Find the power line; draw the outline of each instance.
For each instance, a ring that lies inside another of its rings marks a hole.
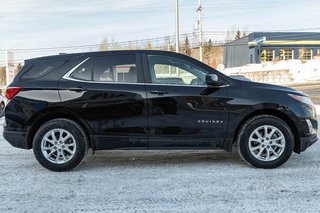
[[[242,30],[241,32],[251,33],[252,32],[279,32],[302,31],[319,30],[320,30],[320,27],[316,27],[312,28],[301,28],[283,29],[273,29],[255,30]],[[210,30],[206,30],[206,33],[225,34],[233,30],[212,30],[208,29]],[[236,32],[239,28],[239,31],[241,27],[237,27]]]
[[[50,51],[65,50],[74,49],[97,48],[102,44],[100,43],[98,44],[79,45],[71,46],[47,47],[33,48],[12,49],[8,49],[11,51],[16,53],[31,52]],[[107,44],[112,46],[112,45],[135,44],[140,44],[148,42],[163,42],[167,39],[170,39],[170,41],[173,41],[175,36],[163,36],[161,37],[157,37],[145,39],[114,42],[108,42]],[[299,33],[295,33],[291,35],[289,34],[286,35],[286,40],[290,40],[290,38],[294,38],[297,36],[304,36],[303,39],[312,39],[314,35],[319,35],[320,33],[320,32],[308,32],[310,33],[306,34],[303,32]],[[230,32],[216,31],[206,31],[202,33],[207,36],[214,35],[226,35]],[[180,34],[179,38],[183,38],[186,36],[194,36],[194,33],[186,33],[184,34]],[[283,38],[283,35],[274,36],[273,34],[272,39],[279,38]],[[282,30],[285,31],[291,31],[306,30],[304,29],[292,29],[288,30]],[[268,33],[277,32],[275,31],[266,31],[262,32],[255,32],[258,33]],[[320,31],[320,28],[307,28],[312,30],[319,29]],[[243,31],[247,33],[248,33],[253,31]]]
[[[151,38],[146,39],[136,40],[117,42],[112,42],[107,44],[112,48],[109,49],[127,49],[127,45],[131,44],[138,45],[142,44],[146,42],[152,42],[157,43],[158,46],[153,46],[152,49],[167,49],[166,42],[170,41],[170,46],[173,47],[174,36],[165,36],[161,37]],[[38,48],[22,49],[13,49],[9,50],[16,54],[23,54],[31,52],[53,52],[51,51],[61,52],[69,50],[77,50],[82,49],[82,50],[86,49],[86,52],[94,51],[98,50],[100,44],[92,44],[88,45],[69,46],[51,47]],[[285,38],[281,34],[277,35],[278,34],[273,34],[271,37],[272,40],[280,39],[285,40],[289,43],[291,42],[293,43],[297,41],[296,38],[298,36],[304,36],[299,40],[303,39],[307,40],[314,39],[319,39],[320,32],[309,32],[306,34],[303,32],[295,32],[297,33],[287,34]],[[233,43],[229,43],[225,41],[214,41],[212,46],[224,46],[222,45],[231,46],[248,46],[248,42]],[[203,33],[209,41],[208,36],[212,35],[216,35],[218,33],[222,33],[222,31],[208,31]],[[188,36],[193,36],[193,39],[195,39],[196,33],[186,33],[179,36],[182,38]],[[21,59],[16,59],[12,61],[14,65],[16,65],[25,61]],[[197,44],[194,40],[194,43],[191,43],[191,48],[198,48]],[[281,41],[274,41],[272,45],[280,44],[283,42]],[[268,31],[266,32],[256,32],[259,33],[275,33],[272,31]],[[1,65],[6,61],[0,61],[0,67],[5,65]],[[140,46],[135,46],[136,49],[144,48]],[[114,48],[111,46],[118,44],[120,45]],[[320,28],[311,28],[314,29],[320,29]],[[184,47],[179,49],[184,50]],[[224,33],[225,36],[228,33]],[[289,31],[294,30],[293,28]],[[302,30],[300,29],[294,29],[297,30]]]
[[[100,46],[102,44],[100,43],[98,44],[79,45],[71,46],[49,47],[31,48],[13,49],[9,49],[10,51],[19,53],[20,52],[24,52],[51,51],[61,50],[76,49],[92,48],[96,48]],[[166,39],[170,39],[170,41],[174,41],[172,40],[176,37],[171,35],[172,36],[166,36],[150,38],[146,39],[134,40],[123,41],[117,42],[109,42],[106,44],[110,45],[114,45],[131,44],[129,43],[135,44],[139,44],[149,42],[156,42],[160,41],[162,42],[166,40]],[[195,34],[193,33],[187,33],[183,34],[180,34],[179,38],[183,38],[186,36],[192,36]],[[204,34],[208,35],[215,34],[211,32],[207,33]]]
[[[71,10],[54,11],[50,11],[45,13],[38,12],[39,10],[27,13],[19,14],[4,14],[0,15],[0,17],[31,17],[52,16],[52,15],[59,16],[77,16],[82,15],[80,16],[89,15],[121,15],[124,13],[135,13],[133,14],[144,12],[155,12],[153,11],[163,12],[167,13],[168,8],[174,10],[174,6],[167,6],[163,7],[148,7],[129,9],[117,9],[98,10],[76,11],[76,7]],[[220,9],[218,8],[236,9],[240,9],[265,8],[270,8],[283,6],[288,7],[293,7],[310,6],[319,5],[320,2],[318,0],[314,1],[303,1],[297,0],[299,1],[283,1],[279,2],[275,1],[271,2],[248,2],[243,5],[243,2],[237,3],[225,3],[221,4],[217,3],[210,3],[204,4],[204,8],[208,9],[209,8]],[[194,6],[181,6],[180,9],[194,9]],[[48,5],[43,5],[43,7],[48,7]]]
[[[87,45],[63,46],[53,47],[28,48],[14,49],[10,49],[10,51],[17,52],[17,53],[26,52],[50,51],[63,50],[74,49],[95,48],[99,47],[101,45],[99,44],[89,44]],[[166,40],[166,39],[170,39],[172,42],[174,38],[174,36],[161,36],[163,37],[158,37],[136,40],[132,40],[116,42],[108,42],[108,45],[112,45],[119,44],[117,45],[128,44],[139,44],[147,42],[162,42]],[[292,35],[286,35],[286,38],[288,38],[305,35],[304,38],[312,38],[313,35],[318,35],[320,32],[311,32],[306,35],[304,34],[306,33],[302,32],[298,34],[296,33]],[[208,36],[213,35],[226,35],[231,32],[221,31],[212,31],[211,30],[203,32],[203,34]],[[288,29],[280,30],[284,32],[293,31],[314,30],[320,30],[320,28],[301,28],[299,29]],[[194,36],[194,33],[186,33],[184,34],[180,34],[179,38],[182,38],[186,36]],[[276,30],[269,30],[267,31],[261,32],[261,33],[277,32]],[[280,35],[278,36],[272,36],[272,38],[282,37],[284,36]],[[253,31],[241,31],[248,33],[253,32]],[[256,32],[260,32],[261,31],[254,31]]]

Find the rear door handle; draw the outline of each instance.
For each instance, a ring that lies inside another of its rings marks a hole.
[[[75,87],[69,88],[70,91],[81,92],[87,91],[87,89],[83,87],[79,86],[80,87]]]
[[[150,93],[153,94],[162,95],[167,94],[169,93],[163,90],[151,90]]]

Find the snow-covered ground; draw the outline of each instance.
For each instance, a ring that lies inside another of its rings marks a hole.
[[[317,59],[309,60],[303,62],[300,60],[291,60],[275,62],[269,62],[258,64],[249,64],[239,67],[225,68],[221,67],[220,70],[224,73],[228,75],[246,75],[249,73],[255,73],[253,72],[259,73],[263,75],[266,71],[271,73],[272,75],[273,71],[286,70],[291,74],[292,79],[292,83],[304,82],[309,81],[316,81],[320,80],[320,60],[318,57]],[[277,83],[277,82],[273,82],[274,78],[283,78],[286,76],[271,76],[269,83]],[[279,81],[279,82],[288,83],[290,82],[285,82],[289,79],[284,79],[286,81]],[[260,75],[258,79],[262,80]]]
[[[320,212],[320,143],[316,143],[301,155],[293,154],[290,160],[280,168],[269,170],[251,168],[241,160],[236,153],[228,153],[221,151],[105,151],[96,153],[96,155],[87,157],[83,163],[71,172],[59,173],[51,172],[43,168],[36,162],[32,152],[13,148],[0,135],[0,212],[122,212],[282,212]]]

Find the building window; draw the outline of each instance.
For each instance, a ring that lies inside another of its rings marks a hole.
[[[311,60],[313,56],[313,54],[312,49],[301,48],[300,50],[299,48],[299,59],[302,60]]]
[[[294,57],[294,50],[292,49],[280,49],[280,53],[279,57],[280,55],[279,59],[282,60],[292,60]]]
[[[273,49],[261,49],[260,57],[260,61],[262,62],[271,61],[274,59],[275,55],[275,50]]]

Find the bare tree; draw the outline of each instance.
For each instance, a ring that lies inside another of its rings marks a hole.
[[[127,49],[131,50],[135,49],[134,44],[133,46],[132,42],[129,42],[127,46]]]
[[[243,37],[247,36],[247,32],[246,34],[248,27],[246,26],[242,27],[242,30],[235,25],[233,26],[229,29],[227,30],[226,35],[226,42],[228,42],[239,39]]]
[[[6,83],[6,68],[4,67],[0,67],[0,83],[1,85],[5,85]]]
[[[151,42],[149,42],[151,41],[147,42],[146,47],[146,49],[151,50],[153,48]]]
[[[165,50],[170,51],[174,51],[174,47],[171,43],[171,40],[169,36],[165,38],[165,47],[162,48]]]
[[[121,50],[122,49],[121,45],[117,42],[116,43],[115,39],[112,38],[111,42],[111,46],[112,50]]]
[[[248,26],[244,26],[242,29],[242,33],[243,31],[242,36],[242,37],[246,37],[247,35],[248,30]]]
[[[105,51],[109,49],[108,37],[107,39],[107,37],[103,39],[100,44],[98,49],[100,50],[98,51]]]
[[[237,31],[237,27],[238,26],[234,25],[229,29],[227,30],[226,35],[226,42],[229,42],[234,40],[235,35]]]

